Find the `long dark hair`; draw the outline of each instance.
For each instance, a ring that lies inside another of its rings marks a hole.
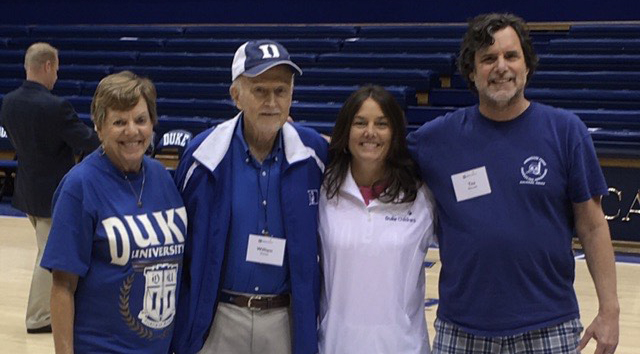
[[[327,198],[330,199],[337,195],[349,169],[352,156],[348,149],[351,126],[355,116],[366,99],[371,98],[378,104],[390,123],[392,135],[390,147],[385,162],[386,170],[382,180],[375,183],[388,183],[386,190],[379,198],[383,202],[401,203],[414,201],[421,183],[414,163],[409,154],[406,143],[406,122],[403,110],[392,95],[381,86],[373,85],[366,85],[351,94],[342,106],[335,124],[329,148],[329,164],[326,169],[323,183],[326,190]]]

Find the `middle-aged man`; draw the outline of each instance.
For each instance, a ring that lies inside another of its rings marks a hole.
[[[308,354],[317,352],[316,320],[319,297],[319,270],[317,258],[317,219],[318,197],[327,151],[327,142],[315,131],[287,122],[292,99],[294,73],[302,73],[281,44],[268,40],[248,41],[236,51],[233,61],[230,94],[240,112],[237,116],[197,136],[186,149],[176,173],[176,182],[182,193],[190,222],[186,243],[184,277],[178,303],[173,349],[178,353],[213,353]]]
[[[57,49],[46,43],[34,43],[26,50],[24,66],[26,71],[26,79],[20,87],[4,96],[0,113],[0,122],[5,128],[19,158],[14,195],[12,201],[14,207],[26,213],[36,232],[38,252],[32,278],[26,317],[27,333],[36,333],[51,332],[50,301],[52,278],[50,273],[39,266],[51,225],[51,203],[54,192],[62,178],[75,163],[74,151],[90,152],[99,146],[99,141],[95,132],[79,120],[75,111],[68,101],[50,93],[56,83],[59,64]]]
[[[440,301],[435,326],[434,353],[577,353],[592,337],[597,340],[596,353],[614,353],[618,341],[619,306],[617,297],[615,268],[608,226],[601,209],[601,196],[608,193],[590,136],[584,124],[572,113],[527,100],[524,96],[524,88],[536,68],[537,60],[524,21],[510,14],[485,14],[472,19],[462,44],[459,60],[459,69],[471,89],[478,94],[480,104],[453,112],[426,124],[408,137],[411,152],[418,163],[423,177],[435,195],[440,221],[439,243],[442,266],[439,282]],[[580,341],[582,327],[573,283],[575,274],[572,240],[574,229],[582,244],[599,299],[599,312]]]

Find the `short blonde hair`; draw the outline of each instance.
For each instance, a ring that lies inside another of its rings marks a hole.
[[[152,124],[156,125],[157,119],[157,114],[156,101],[157,95],[155,87],[151,80],[136,75],[130,71],[123,71],[118,73],[109,75],[101,80],[94,94],[91,106],[91,114],[92,120],[96,128],[100,129],[104,123],[109,108],[113,110],[124,111],[131,109],[137,105],[141,97],[145,100]]]
[[[24,67],[26,69],[35,68],[45,64],[47,61],[51,61],[53,63],[57,63],[58,59],[58,50],[54,47],[47,43],[43,42],[38,42],[31,45],[27,50],[25,54]]]

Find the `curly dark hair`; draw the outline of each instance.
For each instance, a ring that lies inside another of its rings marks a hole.
[[[518,36],[521,44],[526,65],[529,70],[527,77],[527,83],[529,82],[538,64],[538,58],[534,50],[529,34],[528,27],[522,18],[508,13],[501,14],[495,13],[481,14],[470,20],[468,24],[468,29],[464,37],[457,62],[459,71],[468,84],[468,86],[473,92],[477,92],[474,82],[469,79],[470,74],[474,71],[475,55],[478,50],[488,46],[491,46],[494,42],[493,34],[498,31],[507,27],[512,27]]]
[[[386,161],[386,172],[382,179],[374,184],[388,183],[386,190],[379,198],[383,202],[401,203],[415,201],[417,191],[421,184],[416,166],[409,154],[406,142],[406,123],[404,112],[393,96],[381,86],[373,85],[366,85],[351,94],[342,106],[335,124],[329,148],[329,164],[326,169],[323,183],[327,194],[327,198],[330,199],[337,195],[349,169],[352,156],[349,150],[349,138],[353,120],[365,100],[369,98],[373,99],[380,107],[385,116],[389,119],[391,130],[391,142]]]

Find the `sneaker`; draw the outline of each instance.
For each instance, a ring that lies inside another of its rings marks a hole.
[[[36,328],[27,328],[27,333],[32,334],[48,333],[52,333],[52,329],[51,325],[47,325],[42,327]]]

